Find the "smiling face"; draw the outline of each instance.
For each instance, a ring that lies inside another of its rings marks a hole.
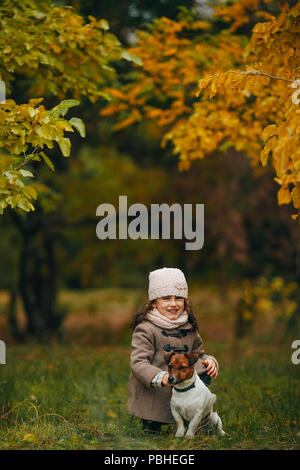
[[[176,320],[183,312],[185,307],[184,298],[179,296],[169,295],[171,296],[166,296],[158,298],[154,301],[153,306],[157,308],[160,313],[166,317],[171,320]]]

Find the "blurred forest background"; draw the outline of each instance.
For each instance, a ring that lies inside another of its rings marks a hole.
[[[0,124],[0,233],[0,339],[6,343],[6,365],[0,364],[0,447],[6,449],[294,449],[299,448],[299,368],[291,361],[292,343],[298,336],[300,312],[300,254],[299,219],[291,218],[300,200],[291,207],[289,196],[280,206],[274,168],[270,165],[252,164],[246,149],[224,146],[192,161],[190,168],[180,172],[179,158],[171,144],[162,146],[163,137],[170,129],[170,121],[163,124],[134,110],[139,119],[132,119],[126,107],[123,117],[129,126],[120,125],[120,117],[107,110],[107,88],[122,96],[121,109],[138,89],[137,96],[147,97],[149,107],[159,105],[165,119],[170,109],[187,120],[197,99],[195,95],[202,70],[221,69],[226,56],[225,67],[238,66],[255,24],[280,13],[281,0],[246,0],[225,3],[234,16],[212,16],[213,7],[219,1],[193,0],[54,0],[3,0],[0,6],[0,77],[7,85],[7,103],[0,106],[0,117],[8,122]],[[172,425],[158,436],[145,436],[138,421],[126,414],[132,317],[147,299],[148,272],[164,266],[182,268],[189,284],[189,296],[207,352],[216,356],[220,365],[220,374],[210,387],[218,395],[217,408],[228,436],[199,436],[189,443],[174,439]],[[117,211],[119,195],[128,195],[128,207],[134,203],[201,204],[205,205],[205,246],[199,251],[185,251],[185,240],[99,240],[96,235],[96,208],[103,203],[113,204]],[[164,37],[173,37],[171,51],[162,52],[162,63],[144,60],[159,90],[154,87],[139,89],[139,59],[130,52],[137,43],[137,30],[159,33],[144,53],[155,54]],[[73,121],[54,121],[51,130],[46,111],[69,99],[79,99],[81,104],[67,111],[81,132],[71,134],[70,140],[61,138]],[[246,97],[246,113],[251,121],[243,138],[252,150],[260,139],[250,138],[253,129],[268,124],[268,106],[260,124],[256,120],[250,91]],[[43,117],[36,143],[29,141],[31,160],[20,163],[22,137]],[[291,47],[280,55],[290,79],[299,68],[299,54]],[[185,39],[208,49],[208,57],[180,48]],[[47,147],[42,162],[37,151],[44,138]],[[187,108],[173,105],[180,92]],[[226,37],[233,29],[237,39],[234,46]],[[23,179],[14,194],[14,185],[21,170]],[[219,33],[225,31],[225,42],[219,47]],[[179,60],[172,71],[169,67],[174,61],[168,54]],[[176,21],[187,24],[183,34]],[[298,2],[289,0],[286,7],[292,7]],[[210,110],[217,101],[207,101]],[[9,120],[12,111],[18,118]],[[42,103],[30,101],[42,97]],[[85,123],[85,137],[80,121]]]
[[[269,167],[254,168],[245,154],[230,148],[224,152],[215,152],[202,160],[195,160],[189,171],[178,171],[178,160],[169,145],[162,149],[161,142],[165,130],[154,120],[146,119],[114,132],[115,116],[101,116],[100,112],[106,104],[103,99],[93,102],[82,96],[75,115],[82,118],[86,126],[86,139],[72,134],[71,158],[60,158],[58,146],[47,152],[55,164],[55,174],[47,166],[32,162],[32,167],[40,183],[47,185],[47,192],[41,192],[35,204],[35,212],[22,213],[18,210],[6,210],[0,218],[0,271],[2,339],[24,341],[29,338],[41,340],[62,337],[62,324],[67,324],[71,306],[64,300],[63,292],[71,291],[81,299],[84,293],[106,288],[114,298],[116,287],[132,293],[134,298],[128,312],[132,316],[138,305],[146,300],[149,271],[164,266],[177,266],[184,271],[189,282],[198,293],[204,288],[211,288],[224,299],[233,288],[239,335],[244,333],[255,316],[255,310],[268,312],[285,320],[293,329],[299,312],[300,247],[298,222],[291,219],[292,208],[287,205],[278,206],[276,193],[279,187],[274,181],[274,170]],[[98,205],[105,202],[112,203],[117,209],[119,195],[128,195],[128,206],[136,202],[145,203],[149,208],[151,203],[205,203],[205,242],[201,251],[185,251],[185,240],[98,240],[95,231],[98,220],[95,214]],[[196,16],[212,22],[214,28],[207,34],[210,41],[221,30],[229,26],[220,18],[211,20],[211,9],[206,2],[197,1],[139,0],[102,2],[71,0],[67,2],[55,1],[55,5],[69,5],[87,20],[90,15],[108,20],[111,32],[127,47],[136,44],[136,29],[146,30],[152,19],[163,16],[174,19],[193,10]],[[33,78],[18,70],[8,97],[21,104],[34,96],[30,93]],[[119,61],[114,64],[117,74],[113,85],[117,87],[126,81],[131,66],[131,62]],[[248,18],[238,29],[238,34],[250,37],[252,28],[258,18],[251,9]],[[57,105],[57,98],[46,90],[43,104],[47,107]],[[272,13],[278,11],[280,1],[262,3],[262,8]],[[94,299],[90,307],[90,311],[105,310]],[[25,304],[27,318],[21,315]]]

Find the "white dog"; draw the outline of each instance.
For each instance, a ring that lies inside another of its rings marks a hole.
[[[226,435],[222,428],[222,422],[216,411],[213,411],[213,405],[216,400],[216,395],[212,393],[199,377],[194,368],[194,364],[199,358],[198,354],[189,353],[181,354],[173,353],[165,358],[168,361],[169,383],[172,384],[171,411],[177,426],[175,437],[180,437],[184,436],[188,438],[193,437],[199,425],[206,426],[210,426],[222,435]],[[186,434],[184,422],[189,422]]]

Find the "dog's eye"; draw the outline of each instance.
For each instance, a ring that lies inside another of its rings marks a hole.
[[[188,368],[185,366],[181,366],[180,369],[182,370]]]

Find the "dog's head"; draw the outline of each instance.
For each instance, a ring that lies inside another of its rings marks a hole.
[[[178,383],[182,382],[192,377],[194,372],[194,364],[199,359],[199,355],[195,353],[186,353],[182,354],[173,352],[173,353],[165,355],[165,359],[168,365],[169,380],[168,380],[170,384],[174,385]]]

